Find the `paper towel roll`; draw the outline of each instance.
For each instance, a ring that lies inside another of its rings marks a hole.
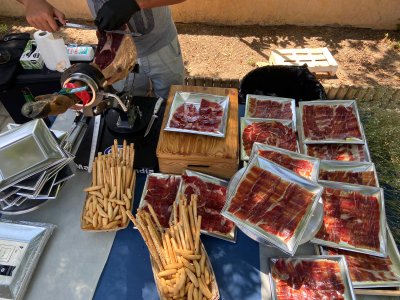
[[[62,38],[55,38],[52,33],[44,31],[38,31],[34,33],[34,38],[36,42],[45,64],[48,69],[52,70],[56,70],[62,72],[71,66],[68,56],[64,41]]]

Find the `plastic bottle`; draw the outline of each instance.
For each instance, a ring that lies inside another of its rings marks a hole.
[[[93,60],[94,54],[94,49],[90,46],[79,46],[75,44],[72,44],[67,46],[67,50],[68,56],[71,61],[89,61]]]

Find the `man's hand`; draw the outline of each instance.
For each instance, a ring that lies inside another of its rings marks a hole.
[[[59,28],[55,20],[55,18],[59,20],[62,24],[66,24],[65,15],[50,4],[45,0],[19,0],[25,7],[25,12],[26,18],[29,24],[38,29],[46,31],[53,32],[57,31]]]
[[[125,24],[127,23],[134,13],[140,10],[139,6],[135,0],[110,0],[103,4],[103,5],[98,12],[96,18],[95,23],[100,29],[105,30],[113,30],[121,28]]]

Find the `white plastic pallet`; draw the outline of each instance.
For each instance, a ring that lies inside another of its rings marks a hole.
[[[302,65],[307,64],[307,65],[311,72],[327,72],[330,76],[334,76],[338,68],[338,65],[336,61],[333,57],[328,48],[324,47],[325,48],[313,48],[291,49],[280,49],[272,50],[269,61],[270,65]]]

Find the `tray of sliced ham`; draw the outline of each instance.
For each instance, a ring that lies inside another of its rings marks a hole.
[[[393,237],[388,227],[387,226],[388,246],[388,257],[383,258],[374,256],[321,246],[318,247],[318,252],[322,255],[344,255],[347,263],[351,280],[354,288],[375,288],[400,287],[400,255]]]
[[[350,278],[346,262],[343,256],[301,256],[303,257],[281,258],[270,258],[269,262],[270,270],[270,280],[272,299],[283,300],[334,299],[356,299],[352,284]]]
[[[365,136],[358,112],[355,100],[333,100],[329,101],[325,100],[323,101],[308,101],[299,103],[300,124],[299,129],[300,136],[303,143],[342,143],[363,144],[365,140]]]
[[[259,155],[271,161],[296,173],[301,176],[313,181],[318,181],[318,173],[320,161],[316,158],[297,153],[297,152],[290,151],[280,148],[263,144],[256,142],[253,146],[251,154],[251,157],[255,155]]]
[[[304,154],[324,160],[350,161],[359,162],[371,162],[369,151],[366,144],[303,144],[302,151]]]
[[[164,130],[169,131],[198,134],[224,138],[225,137],[229,105],[229,96],[220,96],[207,94],[186,92],[177,92],[174,97],[170,110],[169,116]]]
[[[187,199],[191,199],[191,195],[194,194],[198,195],[197,206],[197,212],[199,216],[202,216],[201,231],[202,233],[222,239],[232,242],[236,242],[236,227],[234,223],[221,215],[221,211],[226,202],[227,196],[227,188],[228,182],[224,180],[202,173],[189,170],[185,170],[182,175],[182,180],[178,191],[177,202],[179,194],[184,194]]]
[[[289,120],[263,119],[261,118],[241,118],[241,160],[248,160],[254,143],[257,142],[285,149],[291,151],[299,152],[299,149],[294,125],[293,121]]]
[[[177,195],[178,190],[181,180],[181,176],[177,175],[173,175],[157,173],[153,173],[149,175],[148,174],[142,194],[141,200],[138,208],[146,207],[149,203],[151,205],[158,218],[161,225],[165,228],[169,227],[169,222],[172,211],[172,207]]]
[[[339,182],[361,185],[376,187],[380,186],[379,185],[376,170],[374,164],[369,162],[342,162],[336,161],[322,160],[320,164],[319,175],[319,180]]]
[[[268,96],[256,95],[248,94],[246,98],[245,117],[254,118],[266,118],[271,119],[292,120],[296,125],[296,108],[294,99]]]
[[[270,244],[272,244],[290,255],[294,255],[299,244],[306,230],[316,208],[323,189],[320,185],[312,181],[306,179],[287,169],[282,167],[259,156],[253,156],[240,180],[237,184],[233,193],[229,195],[228,200],[222,211],[222,215],[239,225],[248,229]]]
[[[331,182],[319,182],[324,188],[322,199],[324,207],[324,219],[320,230],[311,241],[313,243],[334,248],[362,253],[381,257],[385,257],[387,253],[386,221],[383,192],[381,188]]]
[[[323,220],[323,206],[321,198],[317,204],[317,206],[313,212],[312,216],[302,237],[299,243],[301,245],[311,240],[319,230]],[[236,223],[237,227],[250,238],[260,243],[273,247],[276,247],[267,240],[259,235],[256,230],[253,229],[248,226],[245,226],[239,223]],[[246,170],[246,167],[243,167],[230,179],[227,190],[227,195],[228,197],[234,193],[236,187],[240,181],[243,175]]]

